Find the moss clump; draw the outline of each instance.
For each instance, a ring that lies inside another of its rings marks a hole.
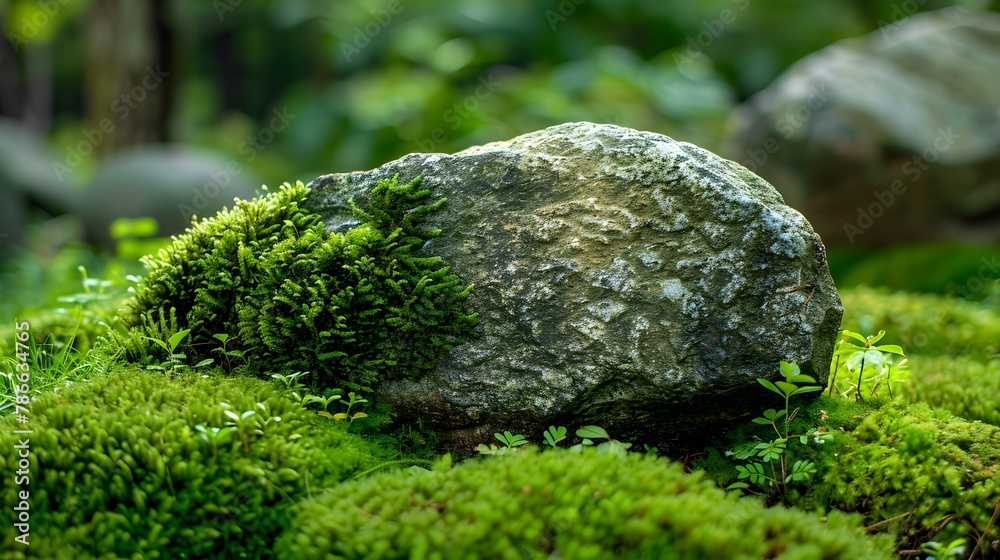
[[[269,558],[273,539],[289,524],[288,507],[305,496],[393,457],[346,431],[344,427],[310,413],[275,390],[275,384],[243,377],[182,375],[169,380],[164,376],[128,370],[40,396],[30,404],[29,436],[11,433],[16,427],[13,415],[0,420],[0,549],[8,551],[8,558],[85,558]],[[14,512],[20,490],[30,491],[30,548],[15,542]],[[198,429],[225,428],[229,410],[237,415],[254,410],[244,428],[223,434],[214,446]],[[21,438],[30,440],[29,485],[14,483],[19,457],[14,447]]]
[[[419,228],[426,215],[445,203],[423,204],[431,192],[419,189],[419,179],[401,186],[394,177],[374,187],[368,209],[353,208],[360,224],[346,232],[327,233],[318,215],[302,208],[309,191],[300,183],[259,199],[238,202],[234,208],[197,223],[155,257],[144,260],[150,272],[137,288],[135,298],[122,315],[133,332],[122,340],[131,358],[139,360],[157,349],[144,341],[143,336],[161,337],[171,330],[191,328],[190,345],[183,349],[192,362],[220,355],[211,351],[220,346],[213,334],[230,335],[227,350],[244,352],[253,373],[308,371],[315,386],[369,389],[379,380],[418,376],[432,368],[441,353],[472,336],[477,316],[464,313],[462,307],[470,292],[438,257],[418,257],[417,252],[440,231]]]
[[[842,327],[869,334],[884,328],[893,342],[901,345],[908,354],[965,356],[969,358],[987,360],[1000,353],[1000,318],[995,303],[986,302],[978,304],[954,298],[925,294],[892,293],[883,289],[859,287],[842,291],[841,295],[845,311]]]
[[[870,334],[884,328],[892,342],[901,344],[909,359],[910,377],[902,386],[904,396],[911,402],[925,402],[969,420],[978,420],[1000,425],[1000,332],[1000,314],[986,302],[979,304],[942,296],[894,293],[866,288],[855,288],[842,292],[845,309],[844,327]]]
[[[699,475],[685,474],[679,465],[649,456],[630,454],[623,457],[586,448],[582,454],[558,449],[539,453],[529,450],[491,460],[471,460],[453,469],[411,475],[385,474],[338,486],[330,492],[301,504],[292,528],[279,541],[275,549],[278,558],[408,558],[725,558],[889,558],[890,541],[865,536],[858,527],[858,518],[834,513],[825,523],[816,515],[780,508],[765,509],[758,501],[730,497]]]
[[[985,362],[958,356],[914,356],[910,362],[912,371],[916,374],[904,385],[906,398],[912,402],[923,402],[946,410],[967,420],[980,420],[1000,427],[1000,360],[996,359]]]
[[[968,551],[975,545],[972,539],[985,530],[1000,494],[1000,477],[995,469],[1000,459],[1000,428],[987,424],[966,421],[923,404],[906,405],[895,401],[874,413],[851,432],[837,435],[830,444],[824,445],[817,459],[824,478],[811,486],[805,500],[865,514],[869,525],[894,519],[883,528],[896,534],[901,548],[914,549],[926,541],[948,542],[956,538],[970,538]],[[993,526],[987,542],[1000,539],[1000,528]]]

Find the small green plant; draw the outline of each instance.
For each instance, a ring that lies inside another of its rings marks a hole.
[[[566,439],[567,435],[567,429],[562,426],[558,427],[550,426],[547,431],[543,433],[546,444],[552,447],[556,447],[558,443]]]
[[[842,331],[843,338],[839,343],[839,347],[835,352],[836,359],[830,377],[830,395],[833,396],[836,389],[836,378],[842,356],[846,356],[844,364],[849,373],[858,373],[857,383],[845,391],[845,395],[855,390],[855,396],[858,401],[863,401],[862,388],[866,366],[870,373],[869,377],[872,387],[871,395],[874,397],[879,386],[885,380],[891,398],[892,396],[892,380],[891,375],[894,370],[901,371],[905,366],[906,359],[894,364],[890,355],[904,356],[902,348],[897,345],[876,345],[885,335],[885,331],[881,330],[875,335],[864,336],[858,333],[846,329]],[[861,345],[850,343],[847,339],[853,339],[861,343]],[[898,375],[896,381],[902,381]]]
[[[296,390],[302,386],[298,379],[308,374],[310,372],[298,371],[291,374],[284,375],[275,373],[270,375],[270,377],[281,382],[285,385],[286,390]]]
[[[233,358],[246,362],[245,353],[246,355],[247,350],[228,349],[228,345],[231,337],[227,334],[214,334],[213,337],[221,343],[221,347],[213,349],[213,351],[222,353],[226,360],[226,371],[232,372],[234,367],[232,363]]]
[[[94,308],[96,304],[107,301],[120,296],[114,288],[112,281],[88,277],[87,268],[81,265],[76,268],[81,275],[83,291],[58,298],[59,303],[68,303],[78,305],[83,320],[96,324],[110,325],[114,321],[108,314]]]
[[[323,411],[320,411],[319,414],[333,419],[333,415],[328,412],[328,406],[333,402],[338,402],[342,400],[342,395],[338,394],[333,394],[327,397],[323,397],[309,394],[303,399],[304,406],[315,403],[319,404],[323,406]],[[322,413],[326,412],[326,414]]]
[[[220,428],[216,427],[207,428],[204,424],[197,424],[195,429],[205,441],[212,445],[213,459],[218,459],[218,445],[227,443],[231,433],[231,428],[227,427]]]
[[[495,444],[486,445],[480,443],[477,449],[480,454],[489,455],[501,455],[514,452],[519,447],[528,444],[528,442],[524,435],[514,434],[506,430],[504,433],[495,433],[494,435],[505,447],[499,447]]]
[[[582,438],[581,443],[570,448],[573,450],[579,451],[582,447],[592,446],[596,446],[599,452],[612,453],[623,455],[626,451],[632,447],[632,444],[613,439],[604,428],[594,425],[590,425],[579,428],[575,433],[578,437]],[[599,444],[593,443],[595,439],[600,440],[600,439],[607,440]]]
[[[766,488],[783,500],[786,485],[791,482],[808,481],[817,470],[813,460],[796,460],[789,468],[787,452],[788,442],[798,439],[801,444],[807,444],[810,436],[818,443],[831,436],[815,428],[807,434],[791,435],[791,423],[800,409],[791,409],[790,400],[792,396],[820,391],[824,388],[818,385],[799,385],[806,383],[815,383],[815,378],[800,373],[798,364],[780,361],[780,369],[785,380],[773,382],[763,378],[756,379],[765,388],[783,398],[786,406],[780,410],[768,409],[763,412],[763,416],[752,420],[754,424],[771,425],[777,437],[768,441],[741,447],[735,454],[738,459],[758,458],[760,460],[737,466],[738,480],[748,480],[749,484],[745,482],[730,484],[729,489],[748,489],[751,483]]]
[[[575,433],[578,437],[582,438],[582,442],[570,447],[570,450],[578,452],[584,447],[596,446],[600,452],[624,454],[633,445],[613,439],[603,427],[591,425],[579,428]],[[495,444],[479,444],[478,448],[479,454],[492,455],[499,455],[515,451],[517,447],[529,444],[525,436],[507,431],[503,433],[495,433],[495,438],[499,440],[505,447],[500,447]],[[550,426],[543,434],[544,444],[554,448],[561,442],[567,439],[568,428],[561,426]],[[647,452],[651,450],[655,453],[657,449],[646,446]],[[607,440],[599,444],[595,444],[594,440],[603,440]]]
[[[249,452],[249,438],[248,434],[254,430],[258,425],[257,418],[255,419],[256,411],[252,410],[248,410],[238,414],[229,409],[228,403],[220,403],[225,409],[224,414],[232,420],[226,422],[226,426],[234,428],[239,435],[243,444],[244,452]]]
[[[946,544],[932,541],[921,544],[921,550],[928,555],[926,560],[939,560],[961,556],[965,550],[965,539],[956,539]]]
[[[185,329],[177,332],[172,335],[165,341],[150,337],[143,337],[154,343],[167,352],[168,356],[168,361],[160,364],[147,366],[147,369],[175,373],[187,367],[183,362],[187,357],[186,353],[177,352],[177,348],[180,344],[190,333],[190,329]],[[210,365],[215,361],[212,359],[204,359],[192,367],[197,368]]]
[[[348,392],[349,399],[345,402],[340,395],[333,395],[325,399],[317,397],[311,397],[316,400],[310,402],[319,402],[324,404],[324,410],[318,412],[319,415],[329,418],[335,421],[349,420],[349,424],[358,419],[365,418],[369,415],[363,412],[356,412],[351,415],[351,410],[356,404],[368,403],[367,399],[359,397],[355,392]],[[342,413],[331,414],[325,410],[326,406],[333,401],[337,401],[344,402],[347,406],[347,410]]]

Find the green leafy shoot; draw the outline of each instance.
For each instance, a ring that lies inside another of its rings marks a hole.
[[[632,447],[632,443],[626,443],[613,439],[605,429],[599,426],[592,425],[588,425],[579,429],[575,432],[578,437],[582,438],[581,443],[570,449],[578,450],[585,446],[595,446],[594,439],[602,439],[607,440],[596,446],[598,450],[602,452],[624,455],[626,451]]]
[[[943,560],[954,557],[960,557],[964,554],[965,548],[965,539],[956,539],[946,544],[933,541],[926,542],[920,545],[922,551],[928,554],[927,560]]]
[[[817,382],[813,377],[803,374],[797,364],[781,361],[779,367],[783,380],[773,381],[758,377],[758,383],[784,400],[784,409],[765,409],[761,416],[752,420],[753,424],[770,425],[777,437],[752,445],[743,445],[734,452],[737,458],[751,460],[750,464],[737,466],[737,480],[742,481],[730,485],[728,489],[749,489],[751,485],[767,488],[776,496],[784,500],[786,485],[791,482],[806,482],[817,472],[815,464],[808,460],[797,460],[788,467],[788,443],[797,439],[802,444],[807,444],[811,436],[818,444],[831,436],[816,427],[805,434],[794,435],[790,433],[791,423],[799,409],[791,409],[790,400],[793,396],[822,391],[821,385],[806,385]]]
[[[213,453],[213,459],[217,459],[218,455],[217,451],[218,445],[223,444],[229,439],[231,428],[227,427],[222,428],[214,427],[207,428],[201,424],[197,424],[195,429],[203,439],[211,444]]]
[[[567,429],[562,426],[558,427],[550,426],[544,434],[545,443],[552,447],[556,447],[558,443],[566,439],[567,437]]]
[[[185,353],[176,351],[181,342],[190,334],[190,329],[183,329],[171,335],[166,341],[146,336],[144,338],[154,343],[165,351],[168,356],[168,361],[160,364],[148,366],[147,369],[174,373],[186,367],[183,363],[188,357]],[[204,367],[214,363],[214,359],[208,358],[200,361],[192,367],[197,368]]]
[[[881,330],[875,335],[864,336],[858,333],[846,329],[841,332],[843,336],[835,353],[837,359],[831,376],[830,389],[831,397],[836,385],[836,375],[839,368],[841,357],[845,357],[845,366],[850,373],[857,373],[857,385],[853,388],[857,401],[863,401],[862,388],[865,370],[876,373],[870,377],[873,385],[872,397],[884,378],[891,398],[892,397],[891,374],[894,368],[898,371],[905,366],[905,360],[894,364],[889,355],[905,356],[901,346],[890,344],[876,345],[885,335],[885,331]],[[850,339],[856,341],[861,344],[850,343]]]
[[[506,430],[504,433],[495,433],[494,435],[504,446],[499,448],[495,443],[488,446],[480,443],[477,449],[480,454],[489,455],[501,455],[514,452],[519,447],[528,444],[528,442],[524,435],[514,434]]]

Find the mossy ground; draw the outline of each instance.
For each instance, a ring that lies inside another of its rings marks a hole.
[[[824,396],[810,404],[804,400],[794,427],[821,426],[834,436],[825,443],[790,447],[794,458],[816,460],[820,475],[810,483],[789,485],[787,503],[808,510],[839,510],[860,512],[873,531],[888,532],[897,539],[897,554],[910,555],[924,542],[965,539],[967,555],[981,542],[987,558],[1000,557],[1000,529],[990,522],[1000,506],[1000,319],[1000,310],[990,298],[978,303],[947,297],[859,287],[842,291],[845,310],[843,327],[869,335],[882,328],[888,333],[880,343],[901,344],[909,360],[909,376],[891,400],[882,388],[881,394],[860,404],[854,397]],[[726,453],[748,440],[771,437],[757,426],[748,425],[731,433],[693,463],[724,487],[736,480],[735,464],[743,464]],[[766,406],[779,407],[779,401]]]
[[[867,334],[885,328],[885,343],[902,345],[910,361],[910,374],[893,401],[884,395],[859,403],[852,398],[826,396],[802,405],[794,429],[819,426],[835,436],[825,443],[792,446],[793,457],[815,460],[820,471],[811,483],[789,485],[786,497],[792,509],[717,489],[735,481],[737,462],[725,452],[765,434],[750,424],[713,444],[686,466],[704,473],[684,474],[678,464],[633,453],[626,457],[564,450],[471,460],[452,468],[425,469],[410,466],[440,455],[432,434],[418,427],[390,428],[388,412],[376,402],[361,408],[371,414],[349,426],[315,414],[322,406],[302,403],[306,388],[288,389],[281,382],[247,378],[218,367],[159,373],[119,362],[121,350],[99,338],[115,309],[127,295],[125,280],[62,291],[78,297],[26,312],[36,344],[31,347],[32,379],[32,555],[56,558],[117,557],[174,558],[359,557],[549,557],[714,558],[719,557],[842,558],[886,557],[892,546],[901,557],[911,557],[923,541],[965,538],[967,555],[981,541],[982,558],[999,558],[1000,529],[990,521],[1000,492],[1000,314],[995,304],[858,287],[842,291],[846,311],[843,327]],[[19,500],[13,478],[13,381],[0,377],[3,547],[15,551],[12,509]],[[250,410],[264,423],[247,423],[213,444],[199,429],[226,428],[228,410],[239,416]],[[0,325],[0,351],[9,372],[14,366],[14,326]]]

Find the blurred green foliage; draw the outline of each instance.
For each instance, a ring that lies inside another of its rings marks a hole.
[[[904,245],[878,250],[843,247],[829,248],[828,261],[832,275],[839,289],[851,288],[863,285],[872,286],[882,286],[896,290],[942,294],[949,295],[978,302],[989,300],[996,301],[1000,298],[1000,246],[977,246],[952,243],[925,243]]]
[[[174,64],[169,79],[174,92],[167,139],[212,148],[237,159],[270,184],[299,179],[307,181],[320,173],[370,168],[413,151],[450,151],[574,120],[609,122],[662,133],[712,149],[718,148],[734,105],[763,88],[795,61],[838,40],[867,33],[911,13],[955,5],[979,6],[975,0],[853,0],[805,5],[791,0],[705,0],[683,4],[640,0],[459,0],[223,1],[171,3],[164,25],[172,29]],[[35,0],[0,0],[0,16],[8,32],[26,40],[18,56],[40,44],[51,47],[54,112],[52,143],[57,152],[77,141],[86,118],[81,92],[88,65],[82,49],[92,1],[56,3],[51,15]],[[262,150],[250,149],[268,125],[276,110],[295,116]]]

